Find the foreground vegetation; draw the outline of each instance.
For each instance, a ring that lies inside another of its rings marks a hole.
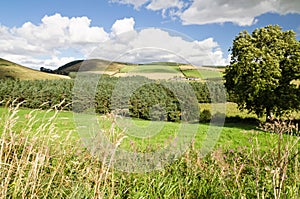
[[[125,173],[104,165],[89,153],[81,144],[79,138],[75,136],[74,127],[70,126],[65,130],[62,118],[68,117],[71,113],[55,111],[40,112],[33,110],[21,110],[17,107],[12,106],[7,109],[2,109],[2,114],[0,122],[1,131],[0,146],[0,198],[19,198],[255,198],[299,198],[300,183],[299,150],[299,137],[290,135],[283,135],[283,133],[291,134],[300,129],[290,124],[277,123],[266,125],[265,130],[272,133],[266,133],[259,131],[239,131],[239,137],[222,138],[224,142],[203,158],[199,153],[199,149],[193,142],[187,151],[180,157],[176,159],[162,170],[154,171],[147,173]],[[106,133],[115,132],[113,118],[107,116],[110,125],[106,128]],[[224,147],[226,142],[231,139],[237,141],[244,136],[244,141],[238,146],[229,143],[229,147]],[[119,140],[115,139],[113,143],[117,148]],[[227,128],[227,137],[232,132]],[[134,147],[130,150],[140,150]]]

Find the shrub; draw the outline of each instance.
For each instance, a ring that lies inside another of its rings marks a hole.
[[[200,122],[210,122],[211,118],[212,118],[212,115],[210,111],[206,109],[205,109],[201,112],[200,117]]]

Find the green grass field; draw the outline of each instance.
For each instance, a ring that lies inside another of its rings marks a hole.
[[[151,79],[170,79],[174,77],[183,77],[182,73],[177,65],[172,65],[170,66],[158,63],[154,63],[152,64],[151,64],[130,65],[130,64],[125,66],[120,69],[119,73],[116,73],[115,76],[135,76],[139,75],[140,76],[144,76]]]
[[[156,64],[143,64],[141,65],[127,65],[121,68],[120,71],[122,73],[129,73],[133,72],[136,73],[180,73],[179,67],[177,66],[172,66]]]
[[[188,78],[199,78],[204,80],[209,79],[222,79],[224,69],[222,69],[215,67],[216,68],[210,67],[199,67],[188,65],[183,65],[179,67],[184,76]]]
[[[138,65],[134,68],[132,72],[143,73],[180,73],[178,66],[170,66],[162,65],[146,64],[144,65]]]
[[[182,124],[178,123],[167,122],[147,121],[139,119],[131,119],[121,118],[115,125],[118,132],[125,130],[127,137],[123,142],[121,146],[125,148],[129,146],[129,143],[134,142],[142,149],[149,147],[154,148],[163,146],[165,141],[175,137],[179,131],[184,133],[184,131],[180,130]],[[77,131],[72,112],[62,111],[56,115],[54,111],[48,111],[37,110],[33,111],[29,109],[19,109],[17,114],[18,118],[18,121],[14,127],[16,131],[21,131],[24,126],[28,126],[33,118],[36,122],[30,127],[35,131],[44,123],[50,120],[55,115],[55,119],[53,119],[54,127],[60,132],[59,136],[63,139],[71,132],[71,135],[77,140],[80,136]],[[226,123],[223,128],[220,134],[220,138],[216,144],[216,147],[229,148],[236,148],[249,145],[247,134],[244,132],[251,130],[256,130],[257,128],[254,124],[236,123]],[[191,131],[194,135],[194,146],[198,149],[200,149],[207,134],[210,123],[205,124],[190,124],[193,131]],[[227,103],[227,116],[231,117],[236,116],[243,118],[247,117],[246,112],[239,112],[236,105],[232,103]],[[103,119],[102,115],[97,118],[101,128],[109,129],[112,122],[109,118]],[[268,134],[262,132],[259,136],[260,142],[265,143],[269,139]],[[203,110],[206,109],[211,111],[211,104],[201,104],[199,109]],[[0,116],[6,115],[7,109],[5,108],[0,108]],[[267,147],[267,144],[263,144],[263,147]],[[216,107],[221,106],[221,104],[217,104]],[[248,115],[252,117],[256,115]]]
[[[222,128],[222,132],[213,150],[203,157],[202,145],[207,136],[215,137],[215,132],[205,133],[210,124],[190,124],[198,127],[194,140],[186,151],[180,156],[167,162],[162,169],[139,173],[129,172],[137,165],[126,159],[121,162],[124,170],[119,170],[112,166],[119,157],[110,156],[105,153],[101,156],[94,157],[91,152],[84,147],[77,133],[73,120],[73,113],[60,111],[47,111],[1,107],[0,112],[0,198],[173,198],[177,199],[186,198],[279,198],[283,197],[296,199],[299,195],[300,179],[299,159],[298,151],[300,150],[299,137],[259,131],[255,130],[255,126],[244,124],[228,123]],[[124,133],[118,128],[118,121],[111,116],[97,116],[99,123],[103,128],[103,132],[111,141],[113,149],[122,148],[131,151],[133,156],[137,153],[152,152],[164,148],[174,136],[180,127],[180,123],[156,122],[150,122],[136,119],[132,121],[134,125],[130,134],[136,133],[136,129],[141,128],[155,134],[151,125],[162,126],[161,131],[149,139],[140,139],[135,136],[129,136],[122,140]],[[130,122],[123,119],[124,123],[119,123],[123,127]],[[152,166],[153,161],[148,160]]]
[[[145,75],[150,74],[154,74],[161,75],[161,78],[167,78],[178,76],[176,77],[197,78],[204,80],[209,79],[220,79],[222,78],[224,69],[214,68],[210,67],[204,68],[206,67],[200,67],[198,68],[194,66],[186,65],[175,64],[161,63],[155,63],[151,64],[143,64],[139,65],[129,64],[120,68],[120,73],[134,74],[135,75],[140,74]]]

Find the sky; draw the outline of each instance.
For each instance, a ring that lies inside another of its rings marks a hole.
[[[292,30],[296,32],[298,41],[300,38],[300,0],[294,0],[106,0],[28,0],[24,1],[16,0],[10,0],[0,2],[0,57],[36,69],[43,67],[55,69],[73,60],[82,59],[96,58],[137,63],[156,62],[163,61],[192,63],[197,66],[206,65],[227,65],[230,60],[230,48],[235,37],[239,32],[246,30],[250,33],[257,28],[278,24],[284,30]]]

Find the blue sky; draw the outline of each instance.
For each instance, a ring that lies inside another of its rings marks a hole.
[[[12,0],[0,2],[0,57],[34,68],[45,67],[56,68],[72,60],[94,57],[123,61],[136,62],[159,61],[186,61],[196,65],[226,65],[230,59],[228,51],[234,38],[240,31],[245,30],[251,32],[255,29],[271,24],[278,24],[285,30],[291,29],[296,31],[298,41],[300,37],[300,1],[294,0],[213,0],[112,0],[108,1],[102,0],[28,0],[25,1]]]

